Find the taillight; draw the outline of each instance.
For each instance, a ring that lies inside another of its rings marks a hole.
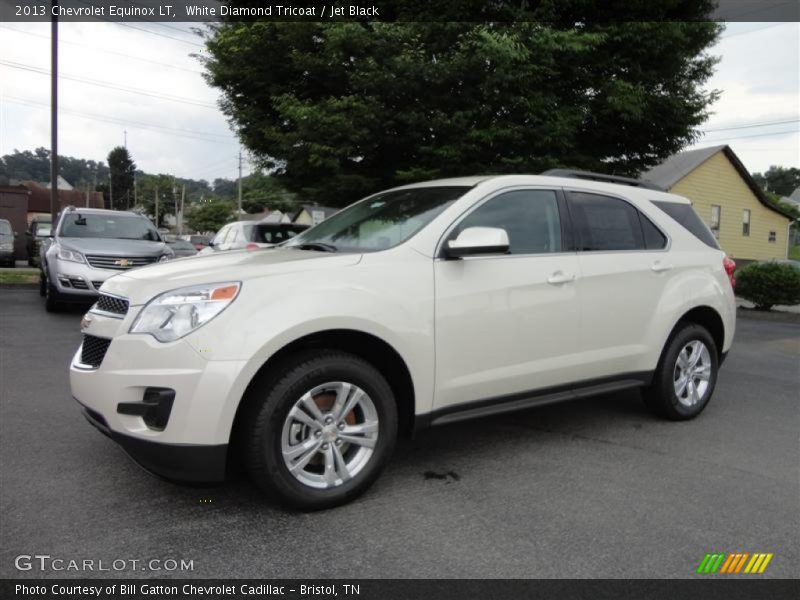
[[[723,260],[723,266],[728,276],[730,282],[733,289],[735,289],[736,282],[734,274],[736,268],[736,264],[733,260],[726,256],[725,256]]]
[[[259,246],[255,243],[251,243],[253,242],[249,243],[244,247],[248,250],[254,250],[259,248]]]

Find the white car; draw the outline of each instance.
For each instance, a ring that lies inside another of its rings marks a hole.
[[[203,255],[210,254],[215,252],[233,250],[245,248],[247,249],[266,248],[288,240],[308,228],[307,225],[288,223],[277,223],[246,221],[238,221],[223,226],[205,248],[199,252]]]
[[[354,499],[376,479],[390,456],[397,436],[428,426],[630,388],[641,388],[649,408],[673,421],[694,418],[707,406],[735,332],[733,266],[684,198],[627,180],[622,184],[584,179],[595,175],[563,173],[570,176],[482,176],[433,181],[396,188],[370,196],[280,246],[262,250],[225,252],[186,261],[169,262],[121,273],[103,284],[101,297],[82,322],[84,341],[71,362],[71,389],[90,422],[117,441],[144,467],[166,478],[192,482],[222,481],[235,448],[256,483],[284,502],[305,509],[321,509]]]

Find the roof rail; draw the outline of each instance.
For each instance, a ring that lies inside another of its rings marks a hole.
[[[580,179],[625,185],[661,191],[665,191],[664,189],[650,182],[622,176],[610,175],[586,171],[563,169],[551,169],[541,173],[541,175],[559,177]]]

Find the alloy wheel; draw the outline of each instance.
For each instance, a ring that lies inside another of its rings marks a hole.
[[[703,400],[709,387],[712,369],[712,364],[709,351],[705,344],[698,340],[692,340],[685,345],[678,354],[673,375],[673,382],[675,394],[679,402],[686,407],[693,407]]]
[[[284,422],[281,435],[281,450],[285,466],[298,481],[310,487],[321,489],[328,489],[340,486],[350,480],[362,471],[372,457],[378,439],[379,423],[378,412],[372,400],[364,390],[352,383],[337,381],[317,386],[305,393],[290,409]]]

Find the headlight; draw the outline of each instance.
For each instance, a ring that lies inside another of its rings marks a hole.
[[[63,248],[59,248],[57,255],[58,259],[80,263],[85,263],[85,260],[82,254],[76,251],[68,250]]]
[[[153,335],[158,341],[165,342],[177,340],[205,324],[224,310],[237,296],[241,286],[240,282],[226,282],[188,287],[170,291],[155,297],[142,309],[130,329],[130,333],[144,333]]]

